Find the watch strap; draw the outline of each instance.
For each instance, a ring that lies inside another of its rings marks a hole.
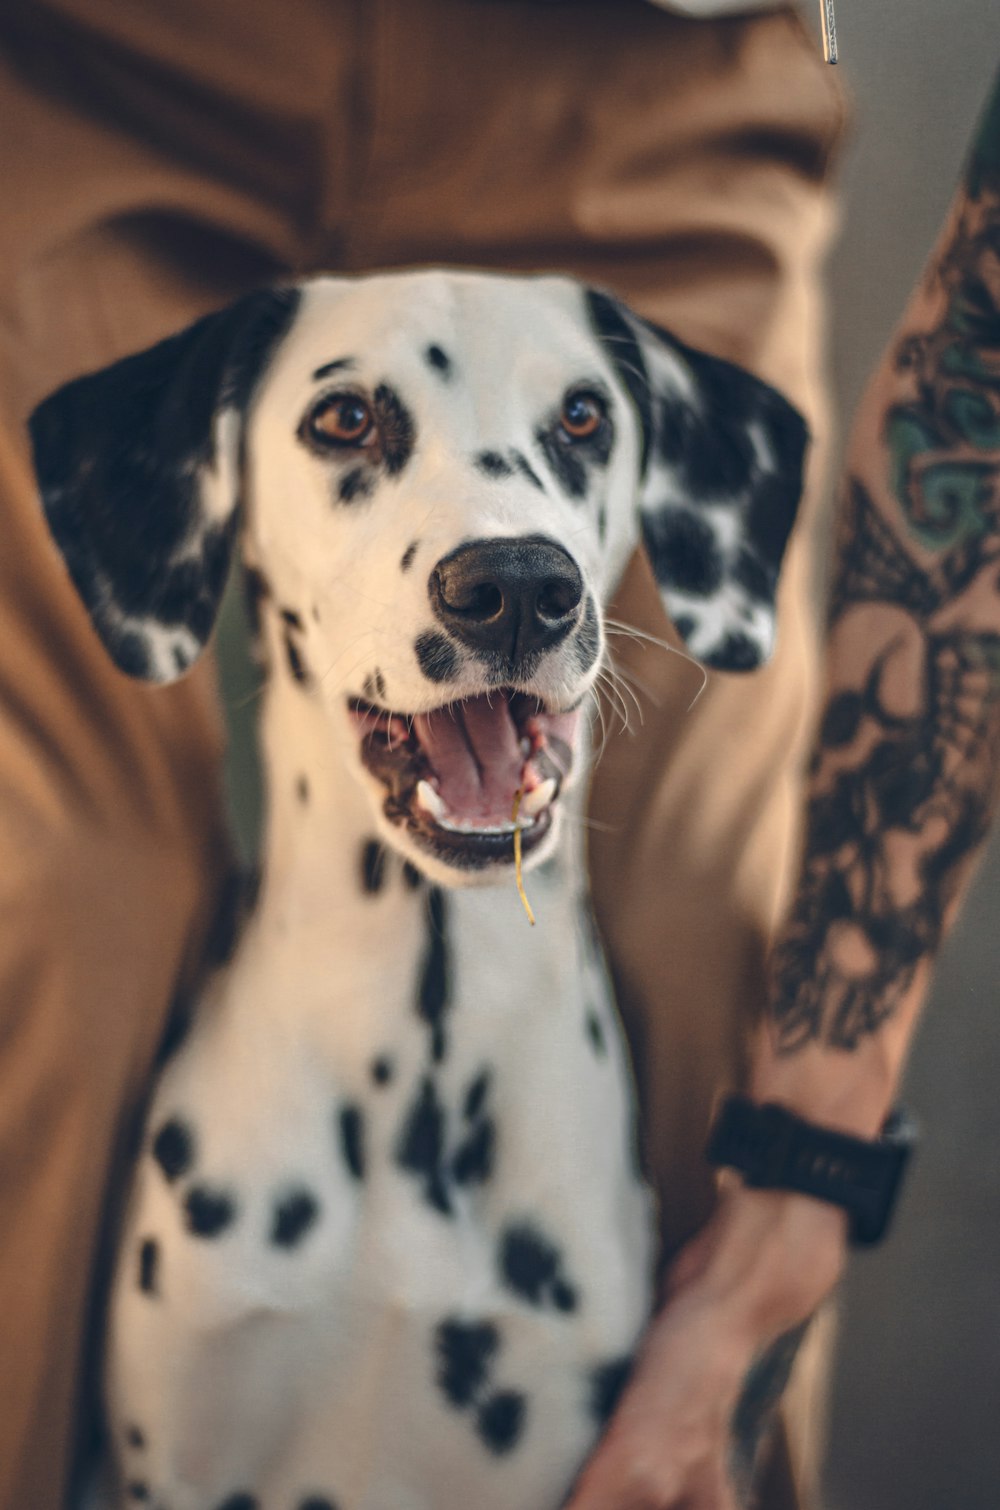
[[[790,1190],[841,1206],[850,1216],[850,1239],[856,1245],[871,1246],[884,1237],[916,1135],[914,1125],[901,1109],[892,1113],[878,1139],[868,1140],[813,1124],[775,1102],[757,1104],[745,1096],[731,1095],[723,1102],[711,1131],[705,1157],[712,1166],[736,1168],[747,1185],[757,1188]]]

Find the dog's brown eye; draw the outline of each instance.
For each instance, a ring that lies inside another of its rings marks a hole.
[[[306,427],[309,435],[318,445],[329,447],[361,447],[367,444],[374,435],[374,420],[371,409],[364,399],[354,393],[340,393],[326,396],[309,414]]]
[[[570,394],[565,398],[560,419],[561,426],[566,436],[572,441],[584,440],[593,436],[600,428],[605,418],[606,410],[603,400],[597,394],[587,391],[580,391]]]

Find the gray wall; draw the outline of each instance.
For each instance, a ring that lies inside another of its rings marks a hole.
[[[827,1483],[829,1510],[996,1510],[1000,1503],[1000,989],[1000,840],[996,840],[943,958],[907,1076],[906,1097],[921,1123],[923,1141],[891,1239],[878,1253],[855,1257],[845,1290]],[[844,174],[844,229],[833,267],[835,370],[845,421],[920,271],[950,200],[976,117],[1000,60],[999,0],[836,0],[842,74],[856,98],[856,127]]]

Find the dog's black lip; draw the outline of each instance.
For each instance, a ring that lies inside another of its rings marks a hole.
[[[407,831],[421,847],[438,858],[461,869],[482,869],[501,864],[515,864],[513,832],[498,834],[471,833],[467,834],[443,828],[429,817],[417,816],[410,809],[405,820]],[[530,827],[521,828],[521,854],[526,857],[542,842],[551,828],[552,818],[551,808],[547,808]],[[387,798],[386,813],[390,816]]]

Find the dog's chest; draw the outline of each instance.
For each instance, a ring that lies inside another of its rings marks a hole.
[[[155,1479],[173,1486],[172,1507],[186,1480],[260,1493],[260,1504],[296,1508],[311,1483],[341,1510],[394,1504],[427,1510],[469,1498],[499,1510],[556,1504],[597,1430],[647,1312],[650,1259],[649,1199],[635,1172],[628,1076],[598,961],[564,899],[554,894],[542,917],[563,947],[533,950],[522,915],[490,892],[443,898],[423,888],[398,902],[376,956],[360,936],[343,967],[324,974],[306,949],[297,972],[273,939],[261,941],[289,1002],[288,1013],[249,1010],[247,994],[267,995],[251,946],[169,1070],[157,1095],[118,1286],[112,1398],[121,1434],[145,1398],[151,1415],[172,1417],[170,1451],[159,1457]],[[193,1395],[177,1385],[178,1376],[202,1381]]]

